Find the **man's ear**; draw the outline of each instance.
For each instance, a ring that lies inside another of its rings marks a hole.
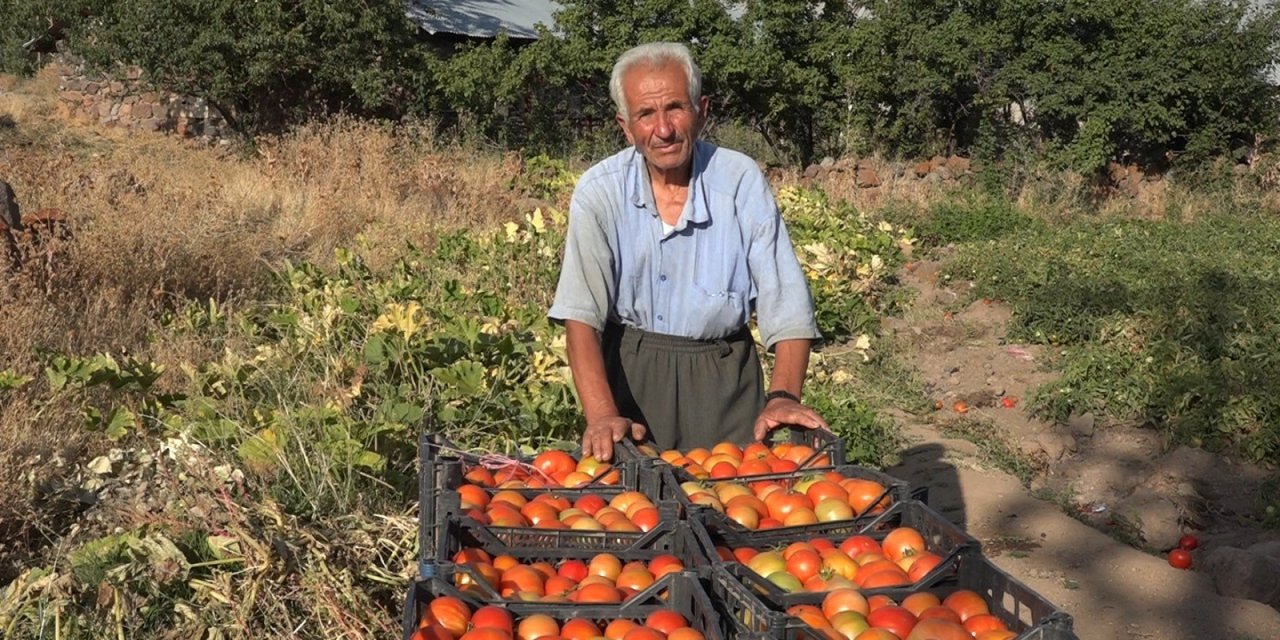
[[[704,95],[699,98],[698,109],[698,119],[699,117],[698,130],[701,131],[705,126],[709,117],[710,100],[708,96]]]
[[[629,144],[634,145],[635,143],[632,134],[629,130],[626,119],[620,114],[615,114],[615,120],[626,138]]]

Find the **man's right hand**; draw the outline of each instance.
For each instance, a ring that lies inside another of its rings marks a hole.
[[[646,428],[641,424],[620,416],[609,416],[589,423],[584,432],[582,443],[582,456],[593,456],[602,461],[607,461],[611,460],[615,443],[619,442],[629,434],[633,439],[640,440],[646,435]]]

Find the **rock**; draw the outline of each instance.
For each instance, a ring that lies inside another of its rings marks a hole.
[[[1060,460],[1068,451],[1074,451],[1076,447],[1075,441],[1070,435],[1051,432],[1047,432],[1040,435],[1036,438],[1036,443],[1041,451],[1043,451],[1050,461]]]
[[[971,165],[969,159],[957,156],[953,156],[947,160],[947,167],[953,176],[959,176],[969,174]]]
[[[1183,518],[1182,510],[1171,500],[1155,492],[1140,489],[1118,503],[1112,510],[1114,518],[1119,525],[1133,532],[1144,545],[1150,549],[1163,550],[1176,546],[1183,533],[1181,522]]]
[[[939,176],[943,180],[949,180],[953,178],[951,170],[945,165],[942,165],[935,168],[934,174]]]
[[[860,188],[866,189],[880,186],[881,182],[877,172],[873,169],[867,168],[859,168],[856,178],[856,185]]]
[[[1141,178],[1130,174],[1130,176],[1120,183],[1120,188],[1122,192],[1131,197],[1135,197],[1139,195],[1140,189]]]
[[[820,166],[824,169],[829,169],[835,165],[835,159],[830,156],[826,156],[821,160]]]
[[[1256,549],[1260,546],[1278,543],[1264,543],[1246,550],[1232,547],[1221,547],[1210,552],[1202,563],[1202,570],[1213,577],[1216,590],[1223,596],[1253,600],[1280,608],[1280,550],[1274,555],[1268,555]]]
[[[1095,417],[1091,412],[1087,412],[1081,415],[1073,414],[1068,417],[1068,426],[1072,434],[1077,437],[1092,437],[1095,427]]]
[[[928,183],[939,183],[943,181],[942,176],[935,172],[931,172],[925,176],[924,176],[923,180]]]
[[[1233,166],[1233,173],[1237,176],[1242,176],[1247,175],[1250,171],[1250,166],[1246,163],[1238,163]]]
[[[927,176],[932,172],[933,166],[930,161],[923,161],[915,165],[914,171],[916,178],[923,178]]]
[[[1124,180],[1127,176],[1127,172],[1124,166],[1112,161],[1107,168],[1109,178],[1112,183],[1118,184]]]
[[[814,179],[823,173],[823,168],[816,164],[810,164],[804,171],[803,175],[805,178]]]
[[[105,475],[111,473],[113,467],[112,462],[108,456],[98,456],[89,462],[85,467],[91,472],[98,475]]]

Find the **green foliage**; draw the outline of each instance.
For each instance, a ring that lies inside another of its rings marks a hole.
[[[147,80],[164,89],[203,98],[220,111],[236,129],[248,133],[273,130],[314,117],[344,112],[383,117],[399,117],[422,112],[431,99],[432,58],[415,38],[415,30],[400,2],[371,2],[358,5],[335,4],[318,0],[243,2],[232,0],[132,0],[85,3],[88,17],[75,22],[70,33],[69,46],[77,54],[104,69],[118,69],[119,63],[141,66]]]
[[[976,196],[963,201],[944,200],[932,205],[929,214],[915,226],[916,234],[924,247],[976,241],[994,240],[1020,229],[1039,224],[1033,219],[1020,211],[1007,200]]]
[[[53,46],[56,36],[61,35],[65,25],[73,24],[78,21],[82,11],[90,6],[92,0],[0,0],[0,15],[5,16],[0,22],[0,72],[26,75],[35,71],[39,62],[38,56],[32,51],[23,47],[29,43],[49,48]]]
[[[851,393],[844,382],[827,379],[806,386],[806,402],[824,417],[834,432],[845,441],[847,458],[850,464],[860,464],[879,468],[885,466],[891,456],[899,451],[903,443],[892,420],[883,417],[871,406]]]
[[[778,194],[777,202],[800,260],[809,280],[816,309],[818,327],[827,342],[840,342],[861,334],[873,333],[879,317],[886,309],[885,296],[889,289],[889,276],[904,260],[901,246],[912,242],[911,231],[876,220],[846,204],[831,204],[823,191],[784,187]]]
[[[952,276],[976,279],[973,295],[1006,299],[1015,311],[1011,339],[1061,346],[1062,379],[1039,390],[1032,405],[1048,417],[1063,420],[1073,411],[1096,411],[1120,420],[1135,420],[1161,429],[1172,443],[1185,443],[1214,450],[1230,449],[1253,461],[1280,461],[1280,359],[1268,346],[1280,337],[1280,289],[1275,284],[1280,227],[1273,219],[1223,212],[1185,223],[1116,220],[1028,230],[963,247],[948,269]]]

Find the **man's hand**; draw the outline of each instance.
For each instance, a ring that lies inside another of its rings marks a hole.
[[[821,429],[830,431],[828,424],[816,411],[798,402],[785,398],[775,398],[769,402],[754,423],[753,433],[756,441],[763,441],[773,429],[783,425],[794,425],[812,429]]]
[[[583,457],[593,455],[601,461],[609,461],[612,456],[614,444],[621,441],[629,432],[632,438],[638,440],[644,437],[647,429],[641,424],[620,416],[609,416],[595,421],[588,424],[583,436],[582,445],[582,453]]]

